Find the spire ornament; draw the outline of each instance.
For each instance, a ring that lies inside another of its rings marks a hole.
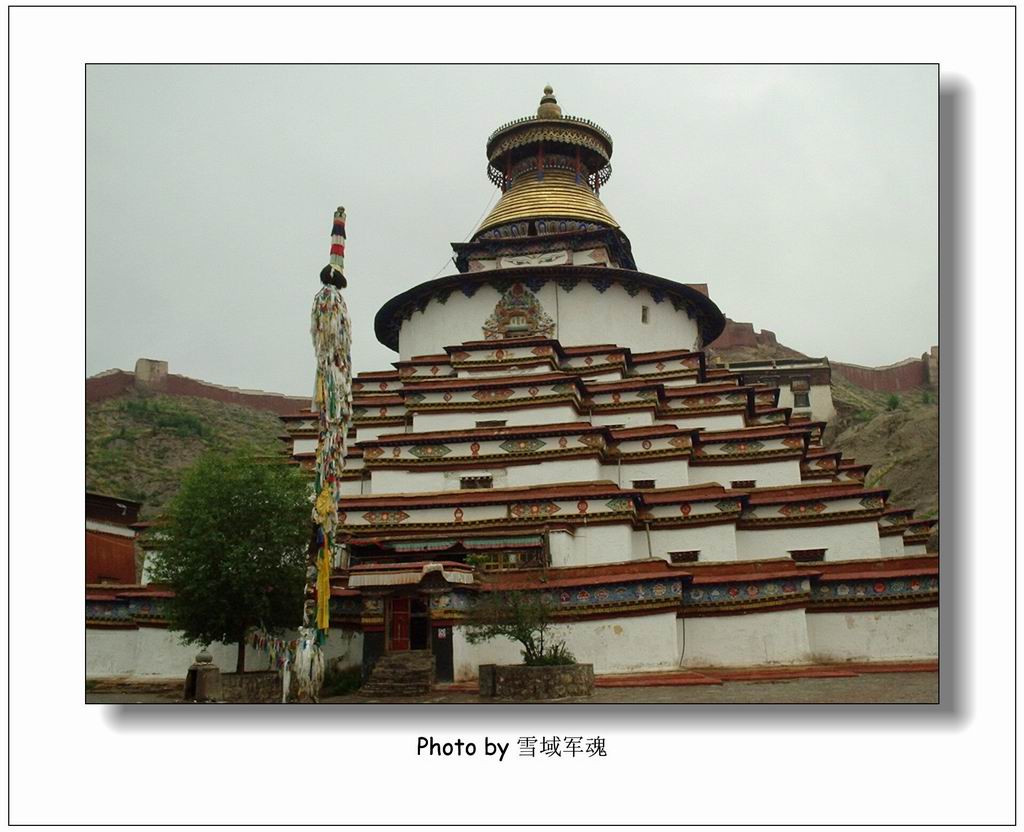
[[[562,119],[562,111],[553,93],[553,89],[550,85],[544,86],[544,93],[537,111],[537,117],[540,119]]]

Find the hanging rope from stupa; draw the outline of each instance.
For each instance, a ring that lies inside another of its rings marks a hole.
[[[352,390],[350,349],[351,325],[341,289],[348,286],[344,274],[345,232],[345,211],[340,206],[334,215],[331,237],[330,262],[320,273],[322,287],[314,299],[311,317],[311,333],[316,359],[316,372],[312,408],[318,417],[319,436],[314,469],[314,498],[312,518],[316,528],[316,544],[307,573],[306,591],[299,645],[291,671],[295,674],[299,700],[316,699],[323,675],[324,665],[321,646],[326,639],[330,621],[330,579],[334,552],[338,550],[336,535],[347,434],[352,418]]]

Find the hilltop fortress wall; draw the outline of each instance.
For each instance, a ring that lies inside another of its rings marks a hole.
[[[870,367],[828,359],[832,369],[838,377],[864,388],[875,391],[896,393],[925,386],[937,387],[939,380],[939,346],[934,346],[919,358],[911,358],[886,366]],[[756,330],[751,322],[738,322],[727,318],[725,327],[721,334],[709,347],[713,351],[741,348],[787,348],[779,344],[775,333],[769,330]]]
[[[175,396],[190,396],[245,406],[257,410],[267,411],[280,415],[292,413],[309,407],[309,399],[302,397],[293,397],[257,390],[247,390],[217,385],[168,372],[168,362],[140,358],[136,363],[134,372],[111,370],[86,379],[86,402],[95,402],[119,396],[133,389]]]

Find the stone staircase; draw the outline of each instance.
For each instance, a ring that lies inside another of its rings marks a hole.
[[[358,692],[364,696],[403,696],[416,695],[429,692],[433,685],[435,673],[435,658],[428,649],[386,653],[378,659],[367,681]]]

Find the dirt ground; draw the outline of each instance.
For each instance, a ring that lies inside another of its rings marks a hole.
[[[854,677],[801,679],[766,682],[728,682],[718,685],[598,688],[590,698],[557,700],[565,704],[786,704],[868,704],[905,703],[934,704],[938,702],[938,672],[870,673]],[[323,704],[510,704],[504,701],[481,697],[474,693],[437,691],[429,695],[410,698],[367,698],[357,694],[323,699]],[[171,691],[136,691],[120,689],[86,691],[86,702],[90,704],[174,704],[176,697]]]

